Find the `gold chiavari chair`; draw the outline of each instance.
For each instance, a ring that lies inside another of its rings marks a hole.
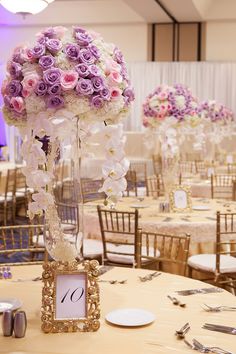
[[[99,206],[97,206],[100,227],[103,245],[103,256],[104,264],[111,265],[130,267],[137,267],[138,261],[138,254],[140,246],[140,231],[138,228],[138,211],[136,208],[134,212],[112,210],[108,209],[103,209]],[[124,242],[124,236],[126,239]]]
[[[130,165],[130,170],[136,172],[136,177],[137,187],[146,187],[145,182],[146,184],[147,172],[147,163],[145,162],[131,162]],[[138,194],[138,189],[137,192]]]
[[[97,191],[102,187],[103,181],[102,179],[97,179],[97,180],[82,178],[81,181],[81,188],[83,203],[89,202],[97,200],[105,199],[105,194],[106,193],[102,192]]]
[[[137,181],[136,172],[132,170],[128,170],[128,171],[125,177],[127,182],[127,188],[126,190],[127,196],[130,196],[130,194],[134,194],[136,196],[138,195],[137,190]]]
[[[61,221],[61,226],[64,232],[68,232],[77,233],[79,230],[79,209],[78,204],[71,204],[56,202],[56,204],[58,215]]]
[[[15,193],[16,189],[16,170],[14,169],[9,169],[7,172],[7,176],[6,180],[5,191],[3,195],[0,195],[0,214],[2,214],[3,220],[3,225],[7,225],[8,218],[9,214],[11,215],[12,223],[15,224],[16,208],[16,197]]]
[[[201,160],[196,160],[195,163],[195,170],[197,174],[203,174],[207,175],[207,169],[205,161]]]
[[[152,155],[153,170],[155,175],[157,175],[161,174],[162,170],[162,162],[161,155],[159,154],[156,154]]]
[[[141,257],[139,253],[138,262],[138,266],[140,267],[144,259],[152,261],[156,264],[156,268],[160,270],[165,270],[166,265],[168,272],[181,274],[186,275],[188,255],[189,255],[190,235],[187,234],[183,235],[177,235],[169,234],[157,233],[141,232],[141,242],[142,248],[146,248],[146,256],[143,253]]]
[[[22,172],[21,168],[16,168],[16,189],[15,193],[16,197],[16,214],[19,207],[24,206],[25,214],[26,216],[27,208],[27,202],[28,194],[31,192],[29,191],[31,190],[27,189],[26,178],[24,174]]]
[[[227,173],[230,174],[235,174],[236,176],[236,163],[228,163],[227,166]]]
[[[189,275],[192,277],[192,272],[195,271],[205,274],[207,277],[206,281],[213,282],[215,285],[224,287],[231,290],[235,293],[236,291],[236,213],[222,213],[218,211],[217,213],[216,228],[215,253],[211,254],[204,254],[194,255],[188,258]]]
[[[155,198],[157,198],[164,195],[164,187],[161,175],[155,175],[153,176],[148,176],[146,181],[147,191],[147,196],[151,196]]]
[[[233,198],[233,183],[236,179],[236,175],[211,175],[211,198],[214,199],[223,199],[232,200]]]
[[[43,259],[38,261],[37,256],[40,253],[44,255],[45,253],[45,248],[40,246],[39,245],[39,239],[41,234],[44,229],[44,225],[20,225],[15,226],[6,226],[0,227],[0,265],[14,265],[31,264],[35,264],[42,263]]]
[[[80,234],[79,236],[80,228],[80,223],[79,204],[73,204],[59,203],[57,202],[56,204],[58,215],[60,219],[63,232],[67,235],[70,241],[70,238],[79,237],[81,242],[81,254],[84,259],[96,259],[102,262],[102,252],[103,254],[102,246],[102,242],[97,240],[89,239],[85,238]],[[81,224],[81,233],[82,233],[82,226]]]
[[[233,181],[233,187],[232,200],[235,201],[236,201],[236,181]]]

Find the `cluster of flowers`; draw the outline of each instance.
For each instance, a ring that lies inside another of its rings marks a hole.
[[[59,27],[49,28],[39,33],[34,47],[20,46],[15,49],[11,59],[7,65],[7,77],[2,86],[2,93],[4,100],[3,112],[8,123],[18,126],[25,125],[29,115],[39,113],[48,109],[54,111],[62,108],[85,119],[94,116],[103,119],[110,116],[117,118],[126,111],[130,103],[134,98],[133,90],[131,89],[123,56],[119,49],[112,44],[105,43],[100,35],[94,32],[86,30],[80,27],[74,27],[70,33],[65,27]]]
[[[207,101],[203,101],[200,106],[200,109],[203,113],[206,119],[209,120],[214,123],[227,124],[233,121],[234,120],[234,116],[232,110],[229,109],[223,105],[218,103],[214,100],[209,100]]]
[[[186,87],[180,84],[176,84],[172,87],[168,86],[158,86],[153,93],[149,95],[143,105],[143,126],[148,127],[155,128],[167,118],[172,117],[176,123],[181,122],[187,122],[191,125],[196,125],[201,119],[201,111],[200,111],[197,99],[193,96],[190,90]]]

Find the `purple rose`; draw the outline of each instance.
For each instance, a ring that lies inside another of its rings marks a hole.
[[[43,36],[41,36],[37,38],[37,42],[40,44],[45,45],[46,43],[46,38]]]
[[[58,95],[53,95],[55,96],[49,96],[47,100],[47,107],[50,108],[58,109],[64,107],[65,103],[63,97]]]
[[[101,58],[100,57],[100,52],[98,48],[94,45],[89,45],[88,49],[90,50],[93,56],[97,59]]]
[[[43,72],[43,79],[45,82],[46,83],[50,85],[54,85],[55,83],[59,83],[60,81],[61,73],[60,69],[56,68],[50,68]]]
[[[80,49],[78,45],[72,44],[67,44],[65,48],[65,52],[68,58],[71,60],[75,61],[79,59]]]
[[[121,63],[121,72],[120,73],[123,79],[127,81],[128,81],[128,73],[126,68],[124,64],[122,65]]]
[[[73,29],[73,34],[75,37],[76,33],[85,33],[86,31],[86,30],[78,26],[74,26]]]
[[[95,58],[92,53],[89,49],[81,49],[80,52],[79,57],[80,63],[84,63],[89,65],[94,64],[95,60]]]
[[[131,87],[127,87],[123,92],[123,96],[125,97],[125,101],[128,105],[131,101],[135,100],[133,99],[135,98],[133,89]]]
[[[42,80],[38,82],[35,87],[34,92],[39,96],[44,96],[47,92],[47,87],[46,83]]]
[[[96,65],[92,64],[88,69],[89,69],[89,76],[91,77],[95,76],[99,76],[101,75],[101,71],[100,70]]]
[[[45,50],[46,50],[44,45],[39,43],[37,44],[32,48],[30,50],[31,54],[33,58],[40,58],[41,56],[45,54]]]
[[[56,33],[53,27],[50,27],[41,32],[45,37],[49,38],[53,38],[56,34]]]
[[[22,90],[22,86],[20,82],[21,81],[16,80],[13,80],[7,85],[6,90],[6,91],[9,96],[13,96],[15,97],[20,96],[20,94]]]
[[[46,70],[54,66],[55,62],[55,60],[53,56],[51,55],[44,55],[46,56],[42,56],[39,60],[39,63],[40,67],[44,70]]]
[[[8,68],[8,71],[13,78],[16,79],[20,78],[22,74],[22,67],[19,63],[15,62],[11,62]]]
[[[53,54],[54,54],[61,50],[62,48],[62,42],[58,39],[47,39],[46,42],[46,48]]]
[[[84,78],[88,76],[90,73],[90,71],[88,65],[84,64],[80,63],[82,64],[79,64],[75,66],[75,70],[78,72],[79,76],[80,77]]]
[[[53,85],[48,88],[48,93],[51,95],[60,95],[61,93],[61,85],[58,83],[57,83]]]
[[[93,96],[90,102],[91,102],[92,106],[96,108],[97,109],[102,108],[104,104],[104,100],[98,95],[94,95],[96,96]]]
[[[114,51],[114,59],[115,59],[117,63],[121,64],[124,63],[124,58],[122,52],[117,48],[115,48]]]
[[[98,76],[99,77],[93,77],[91,80],[94,90],[94,91],[98,91],[97,92],[102,90],[104,87],[104,81],[102,77]]]
[[[85,95],[89,95],[93,94],[94,91],[93,86],[90,80],[89,79],[85,79],[81,78],[82,79],[79,79],[77,84],[76,87],[76,92],[79,94]]]
[[[88,44],[92,42],[92,38],[87,32],[81,33],[83,32],[76,32],[75,34],[75,38],[77,42],[79,45],[84,47],[90,45]]]
[[[105,87],[99,92],[99,93],[103,100],[109,101],[111,97],[111,93],[109,89]]]

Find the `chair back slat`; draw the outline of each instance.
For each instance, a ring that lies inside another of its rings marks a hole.
[[[189,251],[190,236],[186,234],[184,235],[177,235],[158,233],[144,232],[144,230],[141,234],[141,246],[145,246],[147,248],[146,255],[139,256],[143,259],[147,258],[147,259],[155,261],[159,266],[159,270],[166,264],[171,264],[174,266],[179,265],[181,269],[181,273],[185,275],[187,267],[187,262]]]
[[[31,264],[42,263],[45,252],[45,248],[39,244],[40,236],[42,240],[45,229],[44,225],[19,225],[15,226],[4,226],[0,227],[0,264],[8,265],[15,264],[13,265]],[[40,260],[36,257],[40,254],[42,256]]]

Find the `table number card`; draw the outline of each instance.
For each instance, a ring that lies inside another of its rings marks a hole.
[[[99,263],[95,260],[90,261],[85,261],[82,266],[75,261],[71,263],[67,262],[56,262],[44,263],[42,278],[44,284],[42,294],[42,330],[46,333],[70,332],[83,331],[85,332],[98,330],[100,326],[99,290],[97,280]]]
[[[170,208],[172,212],[188,212],[192,210],[191,201],[191,193],[189,187],[180,185],[182,186],[176,186],[170,193]]]

